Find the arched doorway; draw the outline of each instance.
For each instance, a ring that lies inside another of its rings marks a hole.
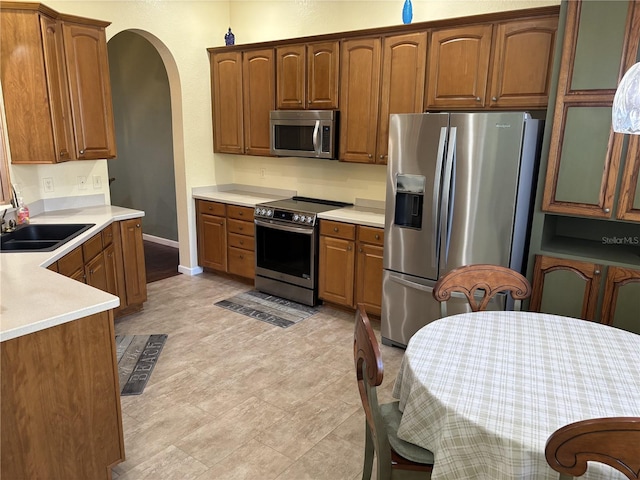
[[[112,204],[146,211],[142,229],[146,239],[177,247],[178,237],[176,202],[171,94],[169,79],[162,57],[153,44],[143,36],[133,31],[122,31],[108,41],[108,50],[118,153],[116,159],[108,161],[111,200]]]

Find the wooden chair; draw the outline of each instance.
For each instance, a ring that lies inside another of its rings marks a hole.
[[[546,459],[551,468],[560,473],[560,480],[569,480],[576,476],[581,476],[587,471],[587,461],[599,462],[606,464],[625,474],[630,479],[635,480],[640,479],[640,417],[611,417],[585,420],[573,423],[560,428],[553,433],[547,441],[545,451]]]
[[[459,292],[465,295],[473,312],[485,310],[490,300],[499,292],[509,291],[515,301],[514,310],[520,310],[522,300],[528,298],[531,294],[531,287],[526,278],[516,271],[501,266],[485,264],[478,264],[459,267],[447,273],[438,280],[433,290],[433,296],[440,303],[441,317],[447,316],[447,310],[446,303],[451,297],[452,292]],[[484,295],[479,304],[476,300],[475,295],[478,290],[484,290]]]
[[[402,415],[396,402],[379,405],[377,397],[376,387],[382,383],[383,375],[383,365],[379,347],[363,305],[359,303],[355,316],[354,347],[354,358],[359,391],[366,418],[365,426],[366,430],[364,467],[362,480],[369,480],[372,474],[374,451],[377,455],[378,480],[387,480],[399,478],[403,471],[411,470],[414,476],[416,471],[425,473],[425,478],[430,478],[434,458],[432,452],[397,438],[397,431]]]

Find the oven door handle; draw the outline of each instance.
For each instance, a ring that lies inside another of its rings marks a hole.
[[[267,228],[271,228],[288,232],[305,234],[308,235],[312,235],[314,231],[313,228],[293,226],[267,222],[259,219],[254,220],[255,225]]]

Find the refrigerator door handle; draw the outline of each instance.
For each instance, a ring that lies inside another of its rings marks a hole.
[[[444,177],[442,187],[442,196],[440,218],[440,232],[441,236],[440,243],[440,260],[439,273],[443,275],[446,264],[446,260],[448,249],[448,235],[450,200],[450,195],[453,171],[453,165],[455,157],[456,145],[457,127],[450,127],[449,140],[444,171]]]
[[[397,274],[390,272],[389,277],[392,281],[407,287],[430,293],[433,291],[433,287],[431,287],[414,282],[405,279],[401,276]]]
[[[440,206],[440,195],[442,175],[442,169],[445,153],[447,127],[441,127],[437,153],[437,164],[434,178],[432,210],[432,218],[433,246],[431,258],[432,258],[432,267],[437,268],[437,264],[438,254],[440,249],[437,243],[439,232],[438,210]]]

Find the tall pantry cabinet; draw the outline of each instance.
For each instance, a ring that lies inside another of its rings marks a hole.
[[[640,136],[616,134],[611,129],[611,107],[616,88],[623,73],[640,59],[640,2],[636,0],[614,2],[600,1],[563,1],[560,24],[565,26],[560,62],[556,72],[557,92],[549,109],[543,149],[548,146],[548,157],[541,168],[536,211],[534,215],[529,264],[534,286],[529,309],[597,321],[640,333],[640,178]]]
[[[39,3],[1,2],[0,7],[0,76],[3,88],[8,137],[12,164],[54,163],[72,160],[106,159],[116,157],[115,135],[105,30],[110,23],[60,14]]]

